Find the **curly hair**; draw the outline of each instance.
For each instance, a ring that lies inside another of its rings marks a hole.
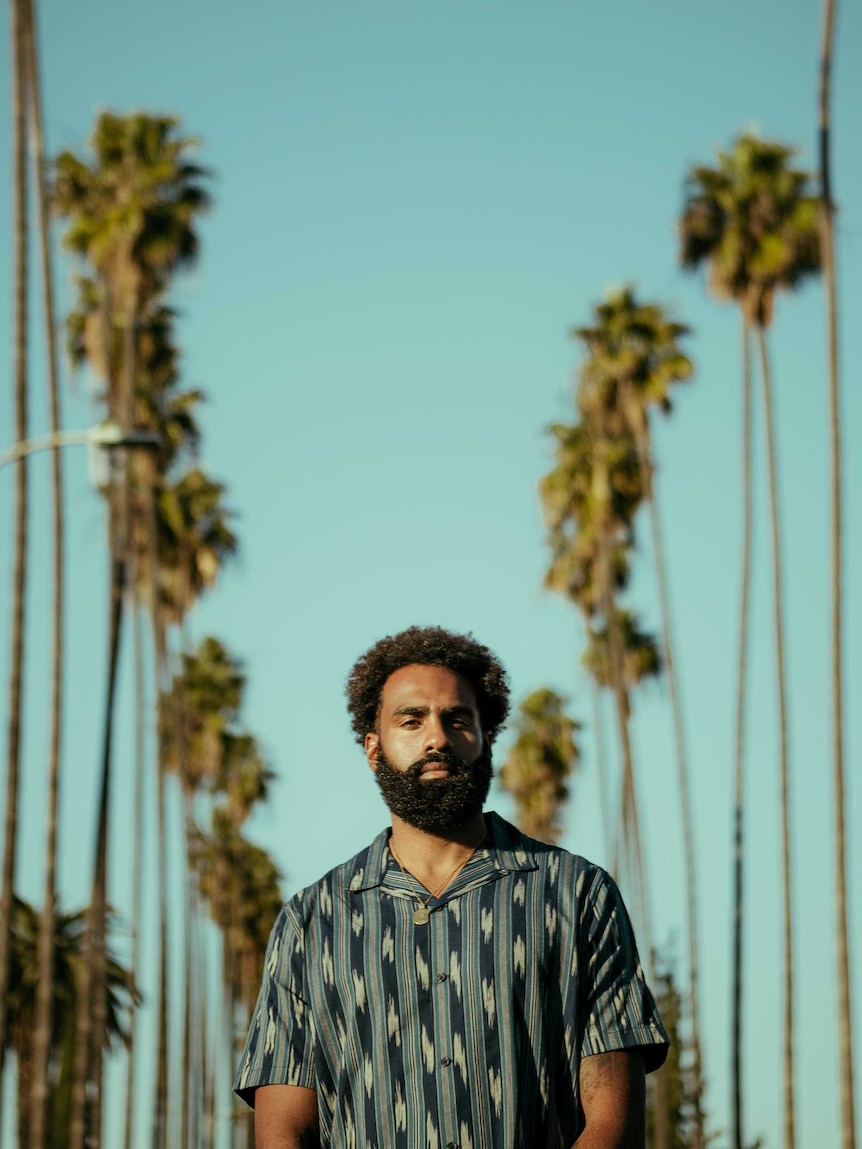
[[[509,686],[506,671],[494,654],[470,635],[457,634],[440,627],[423,627],[413,626],[398,634],[382,638],[360,657],[351,670],[346,683],[347,704],[356,741],[362,744],[367,733],[374,731],[377,723],[383,687],[390,675],[403,667],[416,664],[441,667],[458,674],[468,681],[474,690],[483,732],[489,743],[493,742],[509,712]]]

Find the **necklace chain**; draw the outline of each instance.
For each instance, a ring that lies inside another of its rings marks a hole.
[[[480,841],[446,878],[436,891],[430,891],[427,899],[423,900],[420,894],[411,890],[411,895],[417,899],[419,903],[413,914],[415,924],[426,924],[430,916],[429,906],[431,901],[441,895],[455,877],[467,864],[472,858],[484,840],[485,834]],[[409,878],[418,884],[418,879],[410,871],[405,868],[390,842],[388,849],[405,878]]]

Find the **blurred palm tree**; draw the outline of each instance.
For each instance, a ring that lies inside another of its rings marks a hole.
[[[253,1010],[261,979],[268,938],[283,901],[280,872],[268,853],[244,837],[229,806],[221,804],[214,810],[210,832],[200,832],[195,839],[194,863],[201,894],[211,919],[220,931],[222,946],[222,985],[226,1025],[225,1040],[231,1062],[235,1062]],[[251,1111],[231,1112],[228,1144],[234,1145],[237,1115],[245,1121],[248,1144],[253,1124]]]
[[[828,364],[828,400],[831,450],[832,614],[833,775],[835,832],[835,882],[842,1149],[856,1149],[850,968],[846,886],[847,850],[846,839],[843,700],[843,523],[842,460],[839,375],[839,341],[834,224],[835,204],[832,192],[831,161],[831,86],[833,47],[835,32],[836,0],[824,0],[819,93],[819,145],[821,250],[827,301]]]
[[[793,148],[743,133],[728,152],[719,152],[717,167],[693,167],[687,179],[686,200],[679,224],[682,266],[693,270],[707,264],[709,289],[716,298],[737,302],[742,312],[747,366],[747,333],[753,329],[759,350],[764,403],[772,526],[773,587],[779,720],[785,970],[784,987],[784,1140],[786,1149],[795,1148],[792,877],[789,802],[790,791],[784,641],[783,579],[775,417],[766,331],[772,320],[776,295],[781,290],[790,290],[820,270],[819,203],[810,188],[810,174],[792,166]],[[739,998],[741,994],[741,967],[734,972],[734,1149],[742,1148]],[[738,744],[742,741],[743,718],[738,715]],[[742,772],[740,748],[737,763],[738,779]],[[743,587],[743,604],[747,612],[747,587]],[[741,825],[741,801],[734,818]],[[741,907],[737,904],[734,920],[741,920]],[[746,475],[751,465],[745,460]],[[750,491],[745,504],[750,508]]]
[[[108,418],[131,430],[136,418],[138,327],[154,304],[158,304],[176,270],[194,263],[198,248],[195,220],[210,204],[205,182],[208,173],[187,158],[194,141],[178,134],[178,121],[166,116],[101,114],[91,139],[92,163],[65,151],[55,161],[53,198],[55,213],[69,221],[63,243],[81,259],[87,273],[79,279],[79,301],[69,330],[102,380]],[[94,1144],[101,1144],[101,1049],[87,1039],[91,1025],[98,1032],[104,1007],[104,926],[110,803],[113,717],[124,594],[129,583],[132,488],[134,475],[129,451],[124,460],[112,464],[108,487],[111,594],[108,688],[92,903],[88,984],[82,999],[78,1076],[72,1135],[73,1149],[83,1149],[86,1065],[88,1054],[97,1062],[94,1096]],[[157,1147],[165,1143],[166,1101],[160,1092],[156,1107]]]
[[[177,776],[184,793],[187,816],[190,870],[195,876],[195,893],[207,902],[211,917],[221,932],[221,981],[224,1004],[225,1042],[229,1057],[235,1057],[237,1034],[247,1022],[262,961],[258,931],[270,929],[280,901],[277,872],[261,850],[246,841],[239,833],[255,804],[266,800],[272,775],[255,738],[238,725],[246,678],[241,665],[216,638],[207,637],[193,651],[183,654],[164,704],[165,770]],[[198,1099],[206,1102],[198,1085],[209,1080],[204,1052],[193,1078]],[[184,1042],[184,1059],[192,1066],[191,1032]],[[267,925],[252,921],[262,911]],[[231,1117],[230,1139],[232,1144],[235,1128]]]
[[[607,678],[614,697],[623,764],[622,803],[622,845],[638,896],[642,922],[641,928],[647,954],[651,953],[648,897],[629,722],[630,710],[624,682],[622,637],[618,626],[617,595],[629,580],[629,552],[634,540],[634,516],[643,497],[643,479],[633,438],[627,429],[620,430],[607,420],[582,414],[581,422],[573,425],[556,424],[549,429],[556,442],[554,469],[541,480],[540,489],[552,557],[545,583],[577,604],[583,616],[588,642],[597,616],[608,628],[611,672]]]
[[[511,794],[516,804],[516,820],[520,828],[528,835],[551,844],[557,844],[562,832],[561,811],[569,796],[567,781],[577,765],[581,753],[575,738],[581,726],[565,713],[566,699],[549,688],[543,687],[534,691],[521,702],[515,726],[516,736],[500,772],[499,779],[502,789]]]
[[[166,688],[170,675],[167,626],[182,630],[188,614],[202,593],[214,585],[224,561],[237,552],[237,540],[230,524],[231,514],[223,505],[224,486],[209,479],[199,468],[193,468],[174,481],[168,477],[160,485],[141,565],[150,572],[143,582],[148,589],[153,622],[159,687],[159,752],[158,793],[160,872],[160,962],[167,980],[167,895],[166,880],[165,773],[173,767],[179,780],[185,830],[186,879],[184,1060],[189,1062],[181,1076],[183,1127],[187,1131],[190,1120],[188,1101],[191,1077],[192,995],[195,991],[192,973],[192,959],[198,915],[195,890],[191,882],[191,858],[192,806],[196,780],[186,776],[195,765],[189,761],[187,741],[183,735],[187,712],[183,694],[184,682],[171,698]],[[167,1112],[167,994],[160,994],[160,1030],[157,1114]],[[174,763],[168,763],[167,728],[172,724],[179,737],[174,740]]]
[[[202,892],[199,855],[201,838],[209,835],[208,827],[225,818],[238,830],[256,803],[265,801],[272,775],[254,737],[238,727],[246,676],[239,661],[216,639],[208,636],[191,652],[183,653],[168,696],[163,700],[164,728],[164,771],[176,775],[182,789],[186,821],[189,873],[197,875],[189,892],[188,923],[197,920],[197,900]],[[206,1079],[206,1053],[193,1048],[192,978],[195,953],[202,951],[191,933],[187,936],[186,953],[187,988],[183,1046],[184,1076],[189,1079],[183,1096],[193,1091],[202,1105],[203,1099],[199,1084]],[[237,987],[231,980],[236,956],[228,939],[222,938],[222,983],[225,1005],[226,1040],[231,1057],[234,1052],[237,1009]],[[205,1115],[198,1109],[184,1121],[184,1135],[194,1120],[201,1122]]]
[[[53,914],[53,964],[50,1041],[49,1047],[46,1145],[51,1149],[67,1149],[70,1142],[69,1122],[72,1105],[72,1081],[78,1005],[85,969],[85,910],[67,914],[58,909]],[[9,1015],[8,1046],[16,1055],[18,1066],[17,1101],[18,1140],[20,1146],[31,1146],[35,1110],[33,1102],[33,1076],[36,1070],[33,1037],[41,975],[39,953],[40,916],[31,905],[16,897],[12,921],[11,990],[8,1002]],[[129,1019],[140,999],[131,975],[109,951],[107,957],[107,1007],[100,1042],[106,1048],[127,1040]]]
[[[64,533],[62,455],[59,445],[52,450],[52,514],[53,524],[51,712],[49,734],[44,892],[38,944],[39,973],[32,1034],[32,1112],[28,1142],[33,1149],[44,1149],[49,1082],[48,1077],[51,1042],[54,962],[53,957],[60,781],[61,737],[63,702]],[[50,230],[50,193],[46,173],[37,31],[33,0],[22,0],[22,17],[25,30],[30,134],[35,176],[39,229],[48,388],[49,425],[52,434],[57,435],[61,427],[58,360],[55,321],[53,260]]]
[[[594,622],[589,629],[589,642],[582,659],[583,664],[599,687],[614,690],[616,685],[614,674],[614,634],[619,647],[619,667],[616,673],[621,677],[625,711],[628,718],[631,713],[631,691],[650,678],[658,678],[663,670],[662,658],[655,639],[640,628],[638,621],[632,612],[614,607],[615,617],[611,626],[606,621]],[[612,857],[626,856],[625,843],[630,840],[638,844],[635,853],[635,863],[640,866],[640,833],[636,798],[633,790],[634,774],[624,776],[619,826]],[[647,916],[647,905],[642,902],[640,914]],[[639,896],[645,899],[645,890],[639,887]],[[642,888],[636,871],[632,876]]]
[[[15,523],[11,637],[2,887],[0,891],[0,1123],[2,1119],[2,1089],[7,1023],[6,1015],[10,968],[11,924],[16,868],[21,740],[22,677],[24,660],[27,575],[27,541],[28,475],[26,457],[20,457],[15,466]],[[13,89],[14,249],[14,282],[15,304],[13,365],[15,404],[15,437],[18,442],[26,441],[28,430],[28,221],[28,197],[26,156],[27,94],[25,88],[27,72],[26,47],[26,0],[14,0],[11,4],[11,34]]]
[[[165,770],[176,775],[187,792],[195,796],[205,791],[214,792],[218,780],[224,776],[229,731],[238,721],[246,680],[241,664],[218,639],[208,635],[194,652],[181,654],[179,673],[174,676],[170,694],[165,701]]]
[[[686,864],[690,1005],[696,1079],[702,1078],[699,1014],[699,980],[696,863],[688,765],[681,700],[674,653],[669,592],[656,490],[650,416],[653,407],[668,415],[672,409],[671,387],[692,378],[694,365],[682,349],[681,340],[690,333],[688,327],[669,318],[660,304],[640,302],[631,286],[612,290],[594,309],[592,325],[574,329],[572,334],[583,343],[589,355],[581,371],[577,405],[587,415],[597,416],[619,433],[630,433],[636,445],[645,497],[648,503],[663,633],[663,666],[669,681],[676,748],[681,814]],[[704,1146],[703,1119],[698,1120],[698,1149]]]
[[[214,585],[226,561],[237,553],[238,542],[231,523],[233,515],[224,505],[225,488],[198,468],[193,468],[174,481],[167,481],[161,486],[156,512],[158,580],[161,610],[164,624],[180,626],[200,596]]]

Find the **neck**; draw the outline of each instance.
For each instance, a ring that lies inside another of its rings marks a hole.
[[[391,847],[403,866],[427,887],[442,879],[460,861],[465,861],[473,853],[485,836],[486,831],[485,818],[480,810],[464,825],[440,835],[420,830],[393,814],[392,819]]]

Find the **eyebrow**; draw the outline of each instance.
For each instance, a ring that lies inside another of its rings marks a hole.
[[[430,708],[426,706],[409,705],[405,705],[395,709],[392,714],[392,718],[407,715],[418,717],[424,717],[430,712]],[[464,715],[473,717],[475,713],[472,707],[466,704],[457,704],[453,706],[446,708],[441,712],[444,717],[451,717]]]

